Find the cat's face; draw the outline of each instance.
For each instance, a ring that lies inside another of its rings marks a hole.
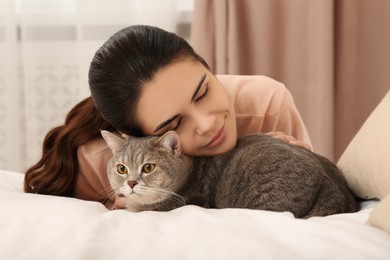
[[[173,132],[168,132],[160,138],[156,137],[136,138],[130,137],[123,139],[113,134],[106,131],[102,131],[102,135],[112,150],[113,156],[109,162],[107,168],[109,181],[116,195],[125,198],[125,207],[131,211],[139,211],[148,209],[155,204],[157,208],[159,203],[169,199],[179,199],[179,195],[174,194],[179,190],[186,180],[188,175],[188,162],[187,158],[181,154],[179,137]]]

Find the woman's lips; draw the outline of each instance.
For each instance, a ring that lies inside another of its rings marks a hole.
[[[226,133],[225,134],[225,129],[224,124],[222,127],[217,133],[206,146],[207,148],[211,148],[215,147],[219,145],[224,141]]]

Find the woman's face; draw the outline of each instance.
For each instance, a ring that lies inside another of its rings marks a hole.
[[[237,139],[237,135],[235,114],[232,101],[228,93],[215,76],[206,69],[201,63],[186,59],[174,63],[156,73],[154,80],[145,85],[137,106],[136,117],[146,135],[161,135],[170,130],[175,130],[178,134],[180,138],[182,151],[186,154],[195,156],[220,154],[229,151],[235,146]]]

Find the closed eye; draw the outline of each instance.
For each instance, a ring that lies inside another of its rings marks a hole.
[[[205,98],[208,94],[210,90],[207,84],[204,91],[198,98],[197,98],[193,101],[198,102]],[[182,116],[177,122],[176,126],[172,129],[174,131],[178,129],[181,125],[183,120]]]
[[[172,129],[173,131],[177,130],[180,126],[182,122],[182,119],[184,118],[180,118],[177,123],[175,127]]]
[[[209,91],[209,87],[207,84],[205,90],[202,94],[202,95],[195,99],[195,102],[197,102],[203,99],[208,95]]]

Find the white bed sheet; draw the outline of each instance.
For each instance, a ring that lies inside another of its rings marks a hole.
[[[365,224],[369,213],[376,201],[364,202],[361,211],[351,214],[343,214],[324,217],[314,217],[307,220],[295,219],[292,214],[240,209],[225,209],[221,210],[205,209],[194,206],[187,206],[168,212],[149,212],[133,213],[122,210],[109,211],[100,203],[85,201],[69,198],[22,193],[23,174],[0,170],[0,203],[1,207],[0,222],[0,259],[146,259],[279,259],[390,259],[390,234]]]

